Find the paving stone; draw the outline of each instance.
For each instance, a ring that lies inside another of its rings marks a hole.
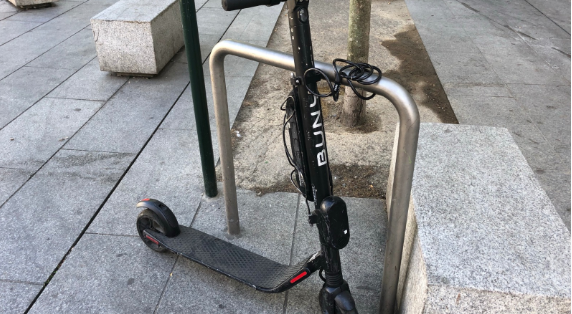
[[[170,129],[189,129],[196,130],[195,119],[190,87],[188,87],[183,94],[167,117],[161,125],[161,128]],[[227,89],[227,98],[229,109],[229,119],[231,125],[233,124],[250,85],[250,77],[226,77]],[[212,90],[210,77],[205,76],[205,84],[211,131],[216,131],[216,121],[214,113],[214,105],[212,97]],[[216,135],[212,140],[216,142]]]
[[[170,62],[161,73],[153,79],[139,78],[131,78],[107,103],[82,129],[69,143],[67,148],[83,150],[98,151],[124,152],[137,153],[148,139],[182,92],[189,81],[189,76],[185,65]]]
[[[134,156],[130,154],[73,151],[61,150],[38,173],[7,202],[2,207],[0,213],[1,231],[4,235],[0,240],[3,251],[0,260],[3,266],[0,270],[0,279],[44,283],[70,248],[124,172]],[[91,270],[93,265],[89,264]]]
[[[200,313],[280,313],[284,305],[284,294],[269,294],[257,291],[254,289],[183,258],[179,258],[158,307],[157,313],[175,313],[184,312],[190,310]]]
[[[29,32],[1,46],[0,47],[0,53],[3,57],[0,60],[0,79],[1,79],[28,63],[84,28],[89,24],[89,19],[110,5],[117,0],[107,0],[97,1],[91,0],[80,5],[57,17]],[[21,47],[28,47],[22,51]]]
[[[21,169],[33,171],[38,169],[55,153],[65,144],[68,138],[73,136],[102,105],[102,102],[59,99],[43,99],[33,107],[0,131],[0,150],[5,151],[0,157],[0,166],[4,167]]]
[[[212,49],[220,39],[221,35],[199,34],[199,38],[200,46],[201,56],[203,63],[207,60],[208,56],[209,56]],[[187,58],[184,46],[183,49],[177,53],[173,59],[173,61],[181,63],[187,64]]]
[[[502,82],[494,69],[480,53],[465,53],[443,52],[430,52],[430,57],[441,82],[444,83],[469,83],[492,84],[500,84]]]
[[[129,237],[85,234],[70,254],[42,294],[31,309],[30,313],[154,313],[157,304],[176,259],[176,254],[163,254],[152,251],[137,237]]]
[[[571,187],[570,178],[570,171],[562,170],[549,170],[535,169],[535,175],[541,185],[551,200],[556,210],[570,231],[571,211],[571,202],[570,191]],[[571,165],[568,162],[568,167]]]
[[[49,7],[43,8],[39,10],[23,10],[12,16],[7,20],[14,21],[20,21],[31,22],[44,23],[58,16],[79,5],[85,1],[57,1]]]
[[[223,39],[233,39],[239,41],[265,41],[264,46],[266,46],[266,44],[273,32],[277,19],[285,4],[279,3],[281,4],[269,7],[265,6],[259,6],[240,11],[224,35]]]
[[[93,34],[91,30],[82,30],[28,64],[27,66],[33,67],[50,68],[63,68],[75,70],[77,71],[96,56],[95,48],[93,45]]]
[[[128,79],[128,77],[112,75],[106,72],[100,71],[98,62],[95,58],[50,93],[47,97],[54,98],[65,98],[74,99],[97,100],[106,101],[111,97],[123,86]]]
[[[438,124],[421,124],[412,193],[413,223],[408,229],[406,238],[413,236],[413,246],[406,245],[404,251],[411,256],[401,311],[423,310],[439,313],[461,312],[466,313],[535,313],[539,311],[550,313],[563,313],[570,307],[570,258],[569,233],[507,130],[503,128]]]
[[[67,69],[42,69],[23,67],[4,79],[0,81],[0,104],[3,108],[0,117],[0,128],[2,128],[11,121],[39,100],[53,89],[60,84],[74,72]],[[29,86],[34,86],[34,88],[29,88]]]
[[[223,193],[222,189],[217,198],[209,198],[203,197],[200,208],[192,224],[194,228],[280,263],[289,264],[296,213],[298,202],[298,194],[288,193],[273,193],[257,196],[255,192],[244,190],[237,190],[237,198],[241,229],[240,235],[236,237],[228,235]]]
[[[348,210],[351,237],[348,246],[340,251],[344,278],[348,283],[355,300],[357,309],[361,313],[377,313],[379,306],[385,249],[387,218],[383,203],[379,200],[344,197]],[[313,276],[292,289],[288,291],[287,313],[319,313],[318,293],[323,283],[315,273]],[[307,222],[307,211],[305,203],[301,201],[298,213],[292,263],[296,263],[316,252],[320,249],[317,227],[310,227]]]
[[[1,45],[42,24],[41,23],[33,22],[24,22],[18,21],[2,20],[0,23],[0,45]]]
[[[0,21],[5,19],[17,13],[15,12],[0,12]]]
[[[458,120],[462,124],[494,126],[507,126],[521,124],[529,118],[526,112],[523,112],[522,108],[513,98],[501,97],[469,96],[449,96],[449,100]]]
[[[0,205],[2,204],[28,180],[33,173],[34,172],[24,170],[16,169],[0,168]]]
[[[483,53],[485,58],[502,80],[506,83],[545,84],[552,84],[563,85],[569,82],[565,78],[554,72],[552,68],[539,58],[533,49],[523,42],[508,40],[500,40],[497,38],[477,38],[473,40]]]
[[[470,83],[444,83],[443,87],[445,91],[448,96],[484,96],[507,97],[511,97],[512,95],[504,84],[492,84]]]
[[[198,143],[195,132],[191,132],[187,130],[164,130],[160,129],[155,134],[123,179],[91,225],[88,231],[94,233],[128,235],[137,235],[135,224],[137,216],[140,211],[135,207],[138,201],[147,197],[157,199],[165,203],[175,214],[180,224],[189,226],[199,205],[204,188],[200,163],[200,157],[197,151]]]
[[[43,285],[25,283],[0,281],[0,294],[3,296],[3,300],[0,306],[0,312],[7,314],[15,314],[24,313],[30,304],[39,292]]]
[[[535,8],[540,11],[556,24],[557,24],[569,33],[571,29],[570,22],[570,18],[567,13],[570,12],[570,2],[564,1],[547,2],[540,0],[529,0],[528,2]]]
[[[406,0],[407,7],[412,17],[415,21],[436,20],[449,20],[455,17],[449,9],[445,2],[441,1],[421,0]]]
[[[14,7],[12,4],[7,1],[3,1],[1,2],[0,3],[0,13],[15,13],[19,11],[18,8]]]
[[[290,193],[273,193],[258,197],[255,192],[237,190],[241,230],[240,237],[229,236],[226,230],[224,200],[222,193],[214,199],[203,198],[200,209],[193,223],[192,227],[278,262],[289,264],[298,199],[298,195]],[[240,307],[240,312],[253,313],[275,313],[282,310],[284,303],[284,294],[266,294],[200,266],[181,257],[174,270],[158,308],[158,313],[171,313],[190,308],[198,312],[234,313]],[[180,296],[193,296],[191,299]]]
[[[480,52],[476,45],[472,43],[470,38],[466,35],[462,24],[457,20],[444,20],[437,23],[423,23],[423,21],[415,25],[420,35],[424,40],[425,49],[432,52],[453,52],[474,53],[478,53]]]
[[[239,12],[240,11],[224,11],[221,6],[219,7],[204,7],[197,12],[197,25],[199,30],[199,34],[216,35],[222,37],[222,36]]]

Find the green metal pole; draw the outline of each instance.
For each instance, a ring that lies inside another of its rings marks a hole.
[[[180,0],[180,4],[185,43],[193,102],[197,131],[205,191],[207,197],[213,197],[217,195],[217,190],[215,168],[209,119],[204,80],[204,76],[202,68],[202,61],[195,5],[194,0]]]

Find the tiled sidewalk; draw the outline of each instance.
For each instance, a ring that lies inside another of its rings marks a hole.
[[[570,1],[559,0],[550,2],[517,0],[503,1],[453,0],[406,0],[409,10],[458,120],[462,124],[494,126],[508,128],[566,225],[570,229],[571,102],[570,85]]]

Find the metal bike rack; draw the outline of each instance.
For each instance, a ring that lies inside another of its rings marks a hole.
[[[385,97],[393,104],[398,112],[400,124],[397,148],[398,148],[394,175],[383,276],[380,313],[393,313],[397,290],[408,210],[410,198],[420,123],[418,110],[414,101],[407,91],[393,80],[383,77],[376,85],[364,85],[352,83],[357,87]],[[228,229],[231,234],[239,234],[239,220],[230,128],[226,86],[224,71],[224,59],[226,55],[233,55],[291,71],[295,70],[293,56],[277,51],[229,40],[218,42],[213,49],[210,56],[210,69],[217,127]],[[316,61],[315,66],[326,73],[333,81],[335,74],[331,64]],[[347,80],[342,83],[347,86]]]

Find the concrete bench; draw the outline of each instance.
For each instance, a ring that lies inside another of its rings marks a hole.
[[[7,0],[10,2],[15,6],[23,8],[27,8],[42,7],[49,6],[53,3],[59,1],[57,0]]]
[[[570,313],[571,276],[570,251],[570,234],[506,128],[437,124],[422,124],[420,134],[400,279],[398,298],[401,313]],[[389,205],[391,192],[387,192]],[[391,178],[387,188],[391,189]]]
[[[91,23],[99,62],[101,70],[120,74],[157,75],[167,63],[184,45],[184,41],[179,3],[177,0],[121,0],[95,16],[91,19]]]

